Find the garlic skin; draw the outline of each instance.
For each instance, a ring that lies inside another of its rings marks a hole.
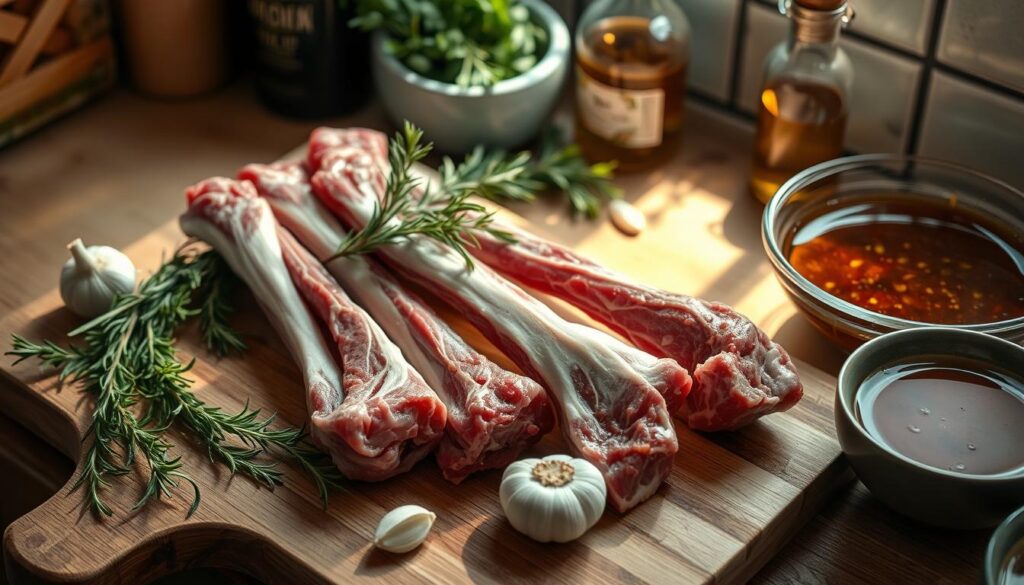
[[[435,514],[424,508],[416,505],[404,505],[390,511],[381,519],[377,528],[373,542],[376,547],[393,553],[403,553],[413,550],[425,541],[436,518]]]
[[[516,530],[540,542],[568,542],[580,537],[599,520],[605,508],[606,496],[606,485],[598,469],[585,460],[564,455],[552,455],[542,459],[530,458],[511,463],[505,470],[499,492],[501,504],[509,521]]]
[[[109,310],[116,295],[133,292],[135,286],[136,270],[130,259],[118,250],[107,246],[85,246],[80,238],[67,245],[72,257],[63,266],[60,279],[60,294],[66,306],[73,312],[81,317],[90,318],[97,316]]]

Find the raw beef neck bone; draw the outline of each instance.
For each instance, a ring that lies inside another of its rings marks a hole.
[[[515,459],[524,448],[534,443],[554,426],[553,414],[544,389],[531,379],[505,370],[472,348],[427,306],[398,282],[370,256],[339,257],[327,263],[327,268],[377,321],[448,407],[446,434],[438,447],[437,460],[446,478],[457,483],[476,470],[492,467],[503,467]],[[306,173],[299,163],[278,163],[270,165],[249,165],[240,171],[240,177],[253,181],[260,193],[270,204],[279,221],[319,258],[328,258],[339,246],[346,231],[311,193]]]
[[[478,234],[479,247],[469,248],[472,255],[504,275],[521,284],[558,298],[578,308],[641,348],[655,355],[674,359],[693,373],[694,385],[679,413],[691,428],[705,431],[732,430],[750,423],[763,415],[788,410],[802,397],[802,386],[789,355],[747,318],[724,304],[705,301],[639,284],[592,261],[563,246],[542,239],[520,228],[502,224],[503,229],[513,234],[518,242],[509,245],[484,233]]]
[[[694,376],[693,389],[676,412],[691,428],[704,431],[735,430],[769,414],[790,409],[802,396],[802,387],[794,365],[787,352],[747,318],[726,305],[649,287],[604,267],[563,246],[542,239],[524,228],[522,218],[490,202],[480,201],[499,214],[495,226],[516,235],[520,243],[509,245],[484,232],[475,234],[482,246],[468,246],[470,253],[505,276],[526,287],[533,288],[571,304],[651,354],[676,360]],[[383,172],[386,167],[386,137],[369,130],[321,130],[333,147],[348,145],[367,151]],[[418,163],[412,171],[424,181],[419,192],[430,183],[439,184],[438,172]],[[329,148],[319,148],[318,153],[329,152]],[[665,396],[671,407],[672,398]]]
[[[189,208],[180,220],[183,231],[207,242],[224,257],[233,270],[250,288],[302,371],[306,390],[306,401],[310,416],[310,431],[313,441],[329,452],[338,468],[350,478],[374,480],[385,478],[405,470],[426,453],[431,441],[431,429],[427,426],[418,437],[420,445],[391,440],[382,445],[381,439],[390,436],[387,424],[371,435],[348,432],[355,428],[365,428],[352,408],[352,402],[359,401],[359,389],[347,383],[320,333],[320,328],[304,303],[290,277],[282,249],[282,237],[289,237],[277,225],[266,202],[258,198],[250,183],[214,177],[188,189]],[[440,410],[439,426],[444,423],[442,406]]]
[[[474,271],[467,271],[464,260],[453,249],[421,236],[414,236],[403,242],[379,249],[379,255],[395,269],[432,290],[466,316],[522,369],[545,384],[558,404],[562,432],[572,450],[594,463],[604,474],[613,506],[625,511],[650,496],[669,473],[678,445],[662,392],[674,400],[676,408],[689,389],[690,381],[685,371],[671,360],[659,360],[592,328],[563,320],[552,310],[479,263]],[[314,190],[324,203],[350,225],[361,227],[368,220],[385,186],[385,178],[371,156],[357,148],[336,147],[321,156],[322,168],[313,178]]]

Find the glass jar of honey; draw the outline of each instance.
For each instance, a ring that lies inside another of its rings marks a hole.
[[[577,64],[576,111],[576,140],[585,156],[592,160],[616,160],[621,170],[636,170],[648,167],[667,158],[678,144],[682,131],[690,33],[687,18],[675,0],[596,0],[584,11],[577,26],[575,42]]]
[[[750,188],[752,194],[763,203],[767,203],[781,184],[806,167],[841,156],[848,114],[848,103],[853,81],[853,70],[849,58],[838,45],[840,28],[850,21],[853,13],[844,0],[780,0],[778,9],[792,20],[790,39],[775,47],[768,55],[764,66],[764,81],[759,98],[759,111]]]

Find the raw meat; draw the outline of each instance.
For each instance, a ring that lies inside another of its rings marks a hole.
[[[365,128],[340,128],[320,127],[312,132],[309,140],[306,161],[306,167],[311,175],[320,169],[324,154],[338,147],[350,147],[362,150],[371,155],[378,166],[383,169],[387,169],[388,140],[386,135],[378,131]]]
[[[393,268],[428,287],[461,312],[524,371],[544,383],[557,404],[561,430],[571,450],[595,464],[605,476],[612,505],[624,512],[652,495],[670,471],[678,444],[664,395],[669,397],[676,409],[689,390],[691,381],[685,370],[672,360],[658,359],[590,327],[565,321],[547,307],[483,265],[469,272],[463,259],[451,248],[419,235],[379,249],[379,253]],[[320,153],[321,169],[312,178],[315,194],[348,224],[358,228],[366,223],[385,188],[385,178],[375,157],[361,148],[336,146]]]
[[[428,307],[396,281],[379,263],[366,255],[348,258],[338,258],[326,263],[326,268],[377,321],[410,362],[444,401],[448,410],[447,427],[436,454],[438,463],[447,479],[457,483],[476,470],[504,466],[515,460],[523,449],[537,441],[552,428],[554,421],[550,403],[542,387],[531,379],[505,370],[469,346]],[[338,248],[344,235],[344,229],[312,194],[306,173],[299,163],[281,163],[270,165],[247,165],[238,176],[253,182],[261,196],[266,198],[281,224],[290,231],[318,258],[327,258]]]
[[[668,292],[636,283],[563,247],[511,226],[502,225],[503,229],[514,232],[518,243],[510,245],[482,234],[479,247],[471,250],[474,256],[511,279],[570,303],[631,341],[635,345],[657,356],[673,358],[692,373],[694,383],[680,414],[692,429],[710,431],[736,429],[769,413],[783,411],[793,406],[802,396],[802,388],[795,367],[786,351],[749,320],[726,305]]]
[[[512,246],[480,233],[481,248],[469,248],[477,258],[520,284],[545,292],[572,304],[651,354],[676,360],[693,375],[693,387],[679,413],[692,429],[708,431],[737,429],[767,414],[787,410],[799,401],[803,392],[796,369],[787,352],[744,316],[724,304],[702,300],[638,284],[565,248],[504,224],[501,228],[517,233],[518,243]],[[339,146],[359,147],[370,153],[381,168],[386,168],[387,136],[372,130],[319,128],[311,137],[309,163],[319,165],[323,153]]]
[[[249,286],[304,373],[312,439],[330,454],[338,468],[351,479],[380,480],[404,471],[428,453],[442,436],[445,419],[445,408],[415,370],[406,364],[399,351],[359,307],[354,306],[314,258],[277,224],[266,201],[258,198],[252,183],[214,177],[187,190],[189,209],[180,219],[183,231],[212,245]],[[296,288],[300,289],[311,305],[319,312],[337,342],[345,367],[342,373]]]

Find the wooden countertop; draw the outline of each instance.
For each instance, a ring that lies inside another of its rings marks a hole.
[[[87,242],[124,247],[181,212],[183,187],[210,175],[229,174],[247,162],[273,160],[305,139],[315,123],[281,119],[261,108],[247,84],[240,83],[207,96],[189,101],[154,101],[122,89],[0,153],[0,263],[5,286],[22,288],[26,294],[40,295],[56,286],[57,267],[65,260],[64,243],[80,236]],[[942,532],[922,527],[887,510],[858,483],[820,514],[753,581],[757,583],[977,583],[987,532]],[[698,199],[730,207],[726,222],[708,229],[719,230],[743,253],[726,271],[744,272],[743,254],[760,254],[759,226],[760,206],[745,193],[746,154],[751,148],[752,130],[744,123],[692,103],[684,146],[686,169],[674,162],[643,176],[625,177],[627,189],[669,184],[668,196],[681,202],[697,190],[715,195]],[[798,314],[775,315],[767,309],[763,315],[750,314],[796,357],[835,374],[844,358]],[[335,125],[380,125],[383,117],[372,105],[353,117],[319,122]],[[747,280],[753,293],[761,286],[778,287],[771,275],[754,271]],[[46,448],[31,447],[32,458],[19,467],[31,470]],[[55,452],[41,464],[61,469],[67,466]],[[715,299],[714,286],[705,291],[684,291]],[[717,136],[712,148],[701,143],[700,136]],[[5,394],[0,380],[0,411],[5,411]],[[45,438],[45,427],[30,429]],[[0,305],[0,314],[18,309]],[[31,270],[35,266],[53,266],[53,270]]]

